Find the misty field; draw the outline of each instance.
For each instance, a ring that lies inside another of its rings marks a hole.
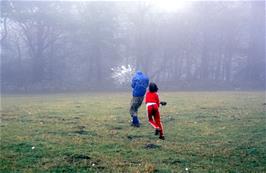
[[[128,109],[131,97],[129,93],[93,93],[30,95],[8,95],[2,96],[1,129],[1,167],[0,172],[134,172],[190,172],[198,173],[203,172],[266,172],[266,114],[265,92],[174,92],[160,93],[161,100],[168,101],[168,106],[161,108],[161,115],[165,130],[166,141],[159,140],[147,120],[144,105],[142,105],[139,115],[142,124],[140,128],[135,128],[130,126]]]

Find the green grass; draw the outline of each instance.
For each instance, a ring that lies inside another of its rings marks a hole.
[[[166,141],[161,141],[154,135],[154,131],[147,121],[144,104],[140,109],[139,115],[142,125],[139,129],[130,126],[130,118],[128,110],[131,97],[129,93],[93,93],[38,95],[10,95],[2,96],[1,127],[1,165],[0,172],[137,172],[159,172],[166,173],[170,172],[185,173],[191,172],[196,173],[204,172],[215,173],[220,173],[266,172],[266,104],[264,92],[173,92],[165,93],[160,93],[161,99],[167,101],[168,105],[160,110],[165,131]]]

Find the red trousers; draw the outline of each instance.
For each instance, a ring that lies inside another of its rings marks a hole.
[[[160,136],[163,136],[163,128],[162,124],[160,120],[160,115],[159,111],[158,106],[157,104],[152,104],[154,105],[149,105],[147,108],[147,114],[149,121],[149,122],[154,128],[159,130],[160,134]]]

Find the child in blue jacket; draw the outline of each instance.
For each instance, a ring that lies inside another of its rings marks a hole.
[[[137,71],[132,80],[131,86],[132,88],[132,97],[133,95],[131,102],[130,111],[129,111],[132,118],[132,125],[139,128],[140,124],[137,113],[138,113],[138,110],[142,103],[144,98],[145,92],[146,94],[146,89],[148,86],[149,82],[149,78],[142,73],[141,71]]]

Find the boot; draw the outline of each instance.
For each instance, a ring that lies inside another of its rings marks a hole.
[[[159,135],[160,131],[160,129],[156,128],[155,131],[155,135]]]
[[[165,137],[163,136],[159,136],[159,139],[164,140],[165,140]]]
[[[140,123],[138,117],[137,116],[133,116],[132,119],[132,126],[136,127],[140,127]]]

